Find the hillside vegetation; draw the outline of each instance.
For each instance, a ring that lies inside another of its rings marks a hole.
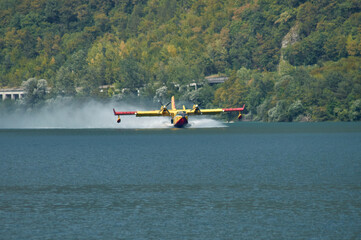
[[[37,89],[37,79],[46,79],[40,81],[42,87],[51,86],[51,93],[36,95],[36,91],[30,91],[26,100],[29,105],[56,96],[87,96],[109,98],[124,98],[136,94],[139,89],[141,97],[169,98],[172,94],[181,99],[199,103],[203,107],[221,106],[230,107],[246,104],[249,119],[268,121],[311,121],[330,120],[353,121],[361,120],[361,2],[357,0],[322,0],[316,1],[276,0],[89,0],[0,0],[0,87],[14,87],[23,85],[29,89]],[[205,82],[203,87],[193,91],[183,87],[192,82],[201,82],[208,75],[219,75],[228,76],[229,80],[219,86],[208,86]],[[114,86],[102,94],[98,91],[101,84]]]

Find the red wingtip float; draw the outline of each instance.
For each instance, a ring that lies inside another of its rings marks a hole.
[[[184,105],[182,110],[176,109],[175,104],[174,95],[171,100],[168,104],[161,106],[160,110],[146,111],[123,111],[118,112],[113,108],[114,115],[118,116],[117,122],[119,123],[121,122],[120,115],[134,115],[137,117],[144,117],[163,116],[167,116],[171,117],[171,122],[175,127],[180,128],[186,126],[188,123],[188,115],[212,115],[221,113],[226,112],[239,112],[238,119],[240,120],[242,117],[242,112],[246,106],[239,108],[227,108],[221,109],[223,108],[213,109],[199,109],[198,105],[194,105],[192,109],[185,109]],[[170,103],[171,105],[171,109],[166,109]]]

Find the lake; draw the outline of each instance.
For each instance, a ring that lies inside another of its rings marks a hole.
[[[220,124],[212,128],[201,128],[193,127],[184,129],[164,128],[126,129],[122,128],[86,129],[0,129],[0,239],[361,239],[361,123],[263,123],[241,122],[230,124]]]

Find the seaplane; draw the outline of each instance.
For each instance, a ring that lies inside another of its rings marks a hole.
[[[188,125],[188,116],[195,115],[213,115],[222,113],[227,112],[239,112],[237,119],[241,120],[242,116],[242,112],[246,106],[239,108],[227,108],[205,109],[200,109],[198,105],[193,105],[192,109],[186,109],[183,104],[183,109],[176,109],[175,103],[174,96],[172,96],[171,101],[164,105],[160,102],[161,106],[160,110],[144,111],[116,111],[113,107],[114,116],[118,116],[117,123],[121,122],[120,116],[127,115],[134,115],[137,117],[148,117],[163,116],[167,116],[171,117],[171,123],[174,127],[178,128],[182,128]],[[167,109],[169,104],[171,104],[171,109]]]

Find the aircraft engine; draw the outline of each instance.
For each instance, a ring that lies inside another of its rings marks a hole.
[[[194,113],[199,114],[201,113],[200,109],[198,105],[193,105],[192,111],[193,109]]]

